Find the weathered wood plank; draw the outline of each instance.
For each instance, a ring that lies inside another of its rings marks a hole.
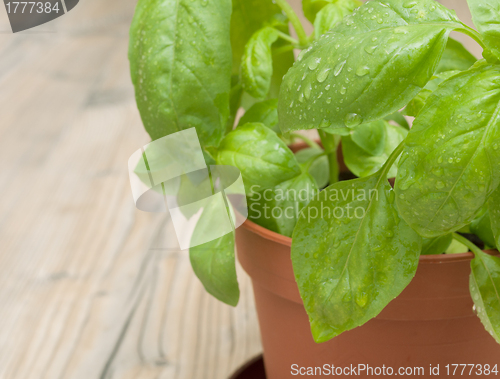
[[[225,306],[207,295],[191,270],[187,253],[157,248],[169,245],[165,238],[173,232],[166,216],[143,213],[135,209],[129,188],[127,162],[129,155],[148,141],[135,105],[127,61],[128,28],[135,2],[84,0],[67,16],[40,28],[56,31],[50,34],[22,33],[15,36],[0,33],[0,89],[0,158],[3,163],[0,173],[0,352],[0,379],[34,378],[167,378],[172,379],[223,378],[246,360],[261,350],[249,278],[239,269],[242,294],[240,305],[235,309]]]

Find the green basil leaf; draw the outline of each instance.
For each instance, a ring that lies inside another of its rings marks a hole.
[[[219,300],[231,306],[236,306],[239,299],[239,290],[235,266],[235,250],[234,233],[230,233],[217,239],[195,247],[190,248],[190,258],[191,264],[195,273],[205,287],[206,291]],[[195,234],[201,228],[204,221],[202,220],[197,225],[195,229]],[[209,217],[206,222],[210,222]]]
[[[473,21],[483,38],[486,45],[497,58],[500,58],[500,3],[496,0],[467,0],[472,16]]]
[[[429,239],[423,237],[423,243],[421,255],[437,255],[442,254],[446,252],[450,246],[453,240],[452,234],[448,234],[443,236]]]
[[[312,176],[307,173],[304,173],[292,179],[286,181],[271,189],[266,190],[260,193],[254,193],[249,199],[249,214],[248,218],[254,222],[270,230],[285,236],[291,237],[297,221],[299,214],[303,207],[307,205],[318,192],[318,188]]]
[[[329,166],[328,159],[325,155],[315,160],[310,167],[308,172],[314,179],[318,188],[324,188],[328,184],[329,180]],[[304,164],[312,158],[325,152],[320,148],[315,148],[311,147],[311,148],[302,149],[295,154],[297,160],[299,164]]]
[[[408,131],[401,127],[392,125],[382,120],[371,123],[362,125],[351,131],[352,135],[342,137],[343,154],[346,165],[352,173],[359,177],[365,177],[376,173],[385,163],[396,147],[406,138]],[[365,137],[365,144],[373,137],[371,141],[376,148],[371,151],[359,143]],[[374,126],[377,128],[383,127],[382,132],[375,134],[369,133],[369,129]],[[397,170],[397,163],[389,171],[388,175],[392,178],[396,176]],[[356,136],[356,140],[352,137]]]
[[[453,239],[450,245],[446,250],[446,254],[452,255],[453,254],[461,254],[466,253],[470,251],[469,248],[460,242],[454,239]]]
[[[233,0],[233,12],[231,20],[231,43],[233,54],[233,73],[239,74],[243,55],[246,44],[254,34],[256,32],[266,26],[272,26],[285,34],[289,34],[288,20],[282,13],[281,8],[272,1],[268,0]],[[292,50],[284,53],[273,55],[273,73],[271,82],[270,97],[277,98],[279,94],[279,90],[283,77],[294,62],[294,56]],[[242,106],[247,109],[256,102],[254,98],[244,92],[242,100]],[[279,40],[273,45],[273,49],[282,47],[288,42]]]
[[[367,153],[373,156],[379,155],[383,153],[385,146],[386,128],[388,123],[382,119],[374,122],[361,125],[350,132],[350,137],[353,142]],[[396,147],[400,144],[398,143],[395,147]]]
[[[224,134],[229,113],[229,99],[231,72],[231,52],[228,48],[230,41],[230,30],[231,4],[229,0],[216,0],[208,2],[193,2],[189,0],[142,0],[138,2],[131,28],[129,54],[132,78],[135,88],[137,104],[145,127],[153,140],[157,139],[178,131],[195,127],[203,147],[217,146]]]
[[[389,115],[384,118],[387,121],[392,121],[402,127],[408,130],[410,129],[408,122],[402,113],[398,112],[394,112],[394,113]]]
[[[240,120],[238,126],[244,125],[248,123],[261,123],[272,130],[278,133],[282,133],[279,129],[278,122],[278,116],[277,109],[278,99],[271,99],[256,103],[252,107],[248,109]]]
[[[436,74],[431,81],[430,80],[421,92],[409,103],[405,109],[405,114],[409,116],[417,117],[420,112],[425,105],[426,102],[429,97],[438,87],[442,82],[461,72],[459,71],[447,71],[442,73]]]
[[[298,60],[288,72],[281,87],[279,107],[280,127],[284,131],[329,127],[339,129],[356,126],[362,123],[378,120],[404,107],[426,84],[435,72],[446,46],[450,31],[464,27],[452,12],[432,0],[423,0],[409,3],[398,0],[387,0],[383,2],[368,2],[342,21],[337,27],[322,36],[310,49],[304,50]]]
[[[406,147],[401,158],[395,187],[397,195],[397,204],[403,218],[419,233],[426,238],[435,237],[455,231],[470,223],[500,183],[500,173],[494,163],[500,160],[499,142],[500,138],[500,66],[483,65],[454,76],[441,84],[427,102],[424,108],[416,119],[406,141]]]
[[[255,123],[241,126],[226,135],[220,145],[217,158],[217,165],[228,165],[236,167],[241,171],[243,180],[248,194],[248,189],[254,186],[259,187],[251,192],[256,192],[271,188],[285,181],[293,178],[301,174],[301,169],[293,153],[275,133],[261,124]]]
[[[338,0],[334,2],[323,7],[317,14],[314,21],[314,30],[316,38],[318,38],[323,34],[335,27],[345,16],[350,14],[357,8],[363,4],[359,1],[355,0]]]
[[[437,69],[436,73],[458,70],[459,71],[464,71],[469,69],[477,60],[461,43],[449,37],[447,45],[442,58]]]
[[[232,0],[233,10],[231,18],[231,45],[233,57],[233,73],[239,74],[240,66],[246,45],[255,32],[259,30],[265,26],[270,24],[277,15],[282,15],[281,8],[270,0]]]
[[[370,177],[336,183],[323,191],[303,209],[293,234],[292,245],[292,261],[298,287],[311,323],[312,334],[316,342],[324,342],[340,334],[363,324],[380,313],[387,304],[400,294],[413,278],[417,268],[421,247],[421,239],[399,216],[394,204],[394,194],[387,180],[387,168]]]
[[[302,4],[303,12],[306,18],[312,23],[314,23],[317,13],[321,11],[324,7],[332,3],[332,1],[330,0],[302,0]]]
[[[497,248],[500,249],[500,187],[494,191],[488,202],[488,209],[489,209],[491,225]]]
[[[479,251],[471,264],[470,289],[471,295],[473,299],[478,317],[480,318],[485,328],[495,339],[500,344],[500,258],[492,256]]]
[[[491,248],[496,248],[496,242],[493,234],[491,221],[489,211],[486,210],[483,214],[474,220],[473,221],[470,226],[471,232],[480,238],[485,244],[487,246]]]
[[[269,27],[265,27],[255,33],[247,43],[242,60],[241,76],[244,90],[252,96],[258,99],[264,99],[267,95],[271,86],[271,80],[273,71],[271,46],[278,38],[278,34],[275,28]]]

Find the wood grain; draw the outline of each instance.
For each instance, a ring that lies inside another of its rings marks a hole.
[[[225,378],[240,365],[261,351],[252,292],[248,277],[238,268],[242,296],[239,306],[233,309],[208,296],[191,270],[187,253],[164,248],[171,227],[165,215],[143,213],[135,209],[128,181],[127,162],[130,155],[148,141],[138,114],[129,77],[127,55],[128,29],[136,2],[128,0],[81,0],[77,7],[62,18],[33,30],[11,35],[4,11],[0,11],[0,189],[0,379],[44,378],[75,379],[121,378],[216,379]]]

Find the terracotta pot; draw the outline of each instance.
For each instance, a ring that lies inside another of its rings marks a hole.
[[[403,293],[386,307],[379,316],[360,327],[345,333],[326,343],[316,344],[311,335],[308,319],[294,278],[291,260],[291,239],[274,233],[248,221],[237,232],[238,259],[252,279],[264,351],[264,360],[268,379],[292,378],[292,364],[302,367],[318,367],[326,364],[344,367],[361,364],[373,367],[392,367],[395,373],[401,367],[424,367],[425,377],[446,376],[446,364],[495,364],[500,362],[500,347],[486,331],[473,311],[473,304],[469,292],[470,261],[473,257],[471,253],[454,255],[422,256],[416,276]],[[440,375],[429,375],[430,364],[434,367],[440,364]],[[359,377],[370,377],[357,373]]]

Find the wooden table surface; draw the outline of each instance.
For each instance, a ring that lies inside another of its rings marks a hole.
[[[191,270],[187,253],[158,249],[168,227],[165,215],[136,211],[129,186],[127,164],[129,156],[148,141],[138,114],[129,77],[127,56],[128,30],[135,4],[135,0],[81,0],[79,5],[64,17],[33,30],[12,35],[5,12],[0,8],[0,292],[0,379],[58,378],[63,379],[131,378],[224,379],[241,364],[261,351],[260,339],[249,278],[238,269],[242,296],[238,308],[227,307],[207,295]]]

